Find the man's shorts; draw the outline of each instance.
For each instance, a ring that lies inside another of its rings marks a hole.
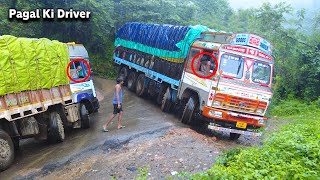
[[[123,111],[122,106],[122,104],[120,104],[120,108],[118,108],[118,104],[113,104],[114,108],[113,114],[117,114]]]

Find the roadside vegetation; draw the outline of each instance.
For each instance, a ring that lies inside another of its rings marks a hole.
[[[220,157],[217,162],[210,170],[192,175],[183,175],[191,179],[312,179],[318,179],[320,176],[320,126],[320,101],[307,104],[293,100],[288,101],[283,101],[273,108],[272,113],[273,117],[289,121],[275,132],[266,133],[263,144],[259,146],[242,149],[233,149],[227,152]]]

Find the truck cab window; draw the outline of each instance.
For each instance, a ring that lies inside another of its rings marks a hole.
[[[188,58],[187,68],[190,70],[191,70],[191,64],[193,59],[196,55],[200,53],[200,51],[201,50],[197,49],[192,48],[190,51]],[[198,67],[196,66],[195,65],[197,64],[197,60],[196,59],[194,63],[194,67]]]
[[[82,63],[78,62],[75,62],[71,64],[70,69],[70,74],[73,79],[80,79],[85,78],[88,73],[88,69],[86,65],[85,65],[81,62]]]
[[[198,70],[201,71],[199,72],[206,76],[213,72],[216,67],[215,60],[210,56],[211,55],[206,54],[202,55],[202,56],[200,60],[200,65]],[[203,51],[208,53],[213,54],[213,51],[207,50]]]

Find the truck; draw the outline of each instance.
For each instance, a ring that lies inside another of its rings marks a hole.
[[[128,89],[135,91],[138,96],[147,96],[159,104],[162,111],[167,112],[173,112],[177,114],[182,123],[193,125],[204,124],[207,129],[229,134],[231,139],[238,139],[240,135],[251,136],[261,136],[259,129],[265,125],[267,119],[265,115],[270,104],[272,96],[272,78],[274,61],[272,55],[272,45],[265,39],[257,35],[248,33],[235,33],[219,31],[202,26],[181,26],[150,24],[131,22],[123,25],[117,32],[115,37],[114,64],[119,67],[118,75],[124,79]]]
[[[13,162],[15,155],[15,151],[19,150],[19,144],[20,140],[28,138],[35,138],[39,140],[46,140],[51,143],[63,142],[65,138],[65,130],[69,128],[90,128],[90,123],[89,114],[97,111],[99,107],[99,103],[96,96],[96,92],[90,74],[90,69],[84,64],[89,64],[89,59],[88,54],[83,45],[72,43],[68,44],[50,40],[45,38],[38,39],[26,38],[19,38],[5,35],[0,37],[0,133],[0,171],[7,169]],[[75,68],[81,66],[84,77],[77,77],[70,75]],[[71,79],[67,78],[69,73]]]

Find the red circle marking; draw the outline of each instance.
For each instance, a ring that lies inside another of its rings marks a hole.
[[[214,55],[209,53],[210,52],[201,52],[197,54],[193,57],[191,64],[192,63],[191,65],[192,71],[196,76],[200,78],[209,79],[215,75],[217,71],[218,67],[218,63],[217,59]],[[195,71],[194,62],[197,57],[201,55],[204,55],[205,54],[210,56],[214,59],[216,66],[215,70],[211,73],[211,74],[207,76],[203,76],[199,74]]]
[[[68,77],[72,82],[79,83],[84,82],[89,78],[91,73],[90,70],[91,70],[90,67],[89,63],[85,60],[80,58],[76,58],[71,61],[69,63],[66,69],[66,73]],[[69,70],[72,63],[74,63],[75,62],[82,62],[86,65],[88,69],[88,73],[84,79],[80,80],[76,80],[71,77]]]

